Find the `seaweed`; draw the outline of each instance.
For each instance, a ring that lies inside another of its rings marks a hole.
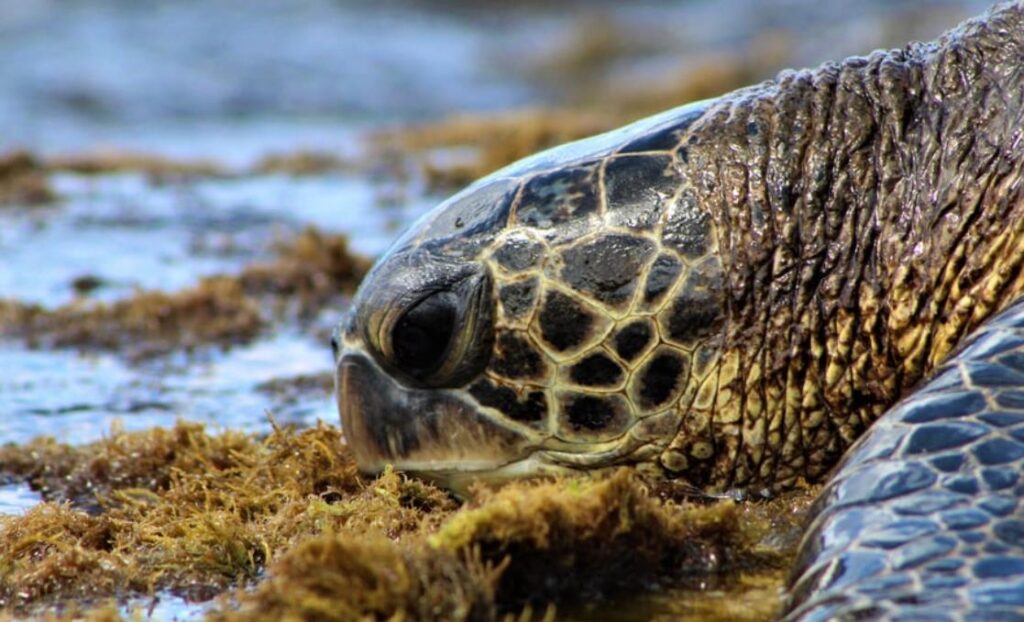
[[[256,300],[248,296],[237,280],[225,277],[210,277],[202,280],[198,285],[173,293],[154,291],[141,292],[127,299],[112,303],[91,304],[78,300],[53,310],[14,301],[0,301],[0,334],[21,336],[37,347],[86,347],[109,350],[124,350],[133,358],[141,358],[174,349],[186,350],[210,344],[228,345],[245,341],[257,335],[266,324]]]
[[[349,253],[346,236],[325,234],[310,226],[288,243],[278,244],[274,261],[250,265],[236,275],[221,275],[204,278],[196,286],[175,292],[143,291],[123,300],[111,303],[95,303],[85,300],[77,300],[55,309],[0,298],[0,336],[22,337],[35,347],[67,347],[90,348],[123,352],[131,359],[143,359],[175,350],[189,351],[211,345],[228,346],[251,341],[274,319],[271,312],[285,313],[290,309],[301,318],[309,318],[342,294],[352,292],[369,266],[369,260]]]
[[[0,154],[0,205],[36,206],[50,203],[56,200],[57,196],[47,180],[43,164],[29,152],[21,150],[16,150],[5,154]]]
[[[67,604],[103,606],[110,598],[143,597],[167,590],[196,600],[225,595],[210,614],[213,619],[446,619],[489,620],[551,611],[551,604],[568,610],[613,596],[645,594],[698,579],[741,575],[737,590],[757,588],[765,601],[757,611],[775,611],[781,574],[792,552],[792,541],[809,495],[761,503],[675,501],[634,471],[625,468],[597,475],[515,482],[495,491],[477,488],[471,501],[462,505],[442,489],[388,470],[372,480],[359,476],[338,429],[323,425],[300,432],[277,428],[265,439],[230,431],[211,435],[199,424],[178,423],[174,428],[131,433],[115,432],[103,441],[75,448],[46,439],[0,448],[0,472],[8,479],[29,481],[47,500],[20,517],[0,517],[0,606],[20,613],[52,612]]]
[[[108,149],[87,152],[58,155],[46,158],[43,163],[47,171],[52,172],[62,171],[85,175],[99,175],[116,173],[131,172],[143,174],[153,183],[164,183],[202,177],[226,177],[230,174],[226,168],[210,160],[203,159],[191,160],[174,159],[163,156],[138,152]]]
[[[171,430],[157,428],[141,433],[114,433],[109,439],[77,448],[42,439],[25,446],[6,446],[0,449],[0,469],[7,477],[26,480],[48,499],[22,516],[0,519],[0,603],[20,610],[41,602],[96,599],[131,593],[145,595],[163,588],[204,599],[238,581],[255,578],[264,564],[300,534],[314,533],[324,526],[358,524],[369,515],[343,510],[342,498],[376,510],[374,522],[392,534],[417,526],[419,510],[381,512],[390,497],[397,505],[403,485],[393,476],[368,490],[357,481],[353,462],[345,455],[337,429],[322,426],[300,433],[279,429],[264,440],[233,432],[209,436],[200,425],[181,423]],[[339,501],[328,510],[328,501]]]
[[[249,173],[255,175],[282,174],[298,177],[303,176],[321,175],[339,172],[348,172],[358,169],[358,165],[331,152],[311,150],[298,150],[291,152],[274,153],[263,156],[250,168]]]

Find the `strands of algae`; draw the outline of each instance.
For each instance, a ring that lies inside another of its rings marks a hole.
[[[283,313],[292,311],[300,317],[310,317],[341,294],[353,291],[369,267],[369,260],[349,253],[346,237],[308,228],[291,240],[278,245],[273,261],[250,265],[236,275],[223,275],[204,278],[196,286],[176,292],[145,291],[110,304],[75,301],[54,310],[11,300],[0,299],[0,336],[18,336],[37,346],[95,348],[121,352],[130,358],[144,358],[175,350],[188,350],[199,347],[244,343],[254,338],[275,319],[271,312]]]
[[[787,511],[795,516],[803,501],[748,507],[730,502],[703,504],[673,501],[627,469],[588,478],[517,482],[497,491],[479,490],[474,500],[462,505],[434,486],[388,471],[373,480],[359,477],[338,430],[324,425],[300,432],[278,429],[264,440],[234,432],[210,435],[200,425],[180,423],[175,428],[113,434],[104,441],[75,448],[45,440],[0,448],[0,471],[6,478],[28,481],[50,499],[21,516],[0,518],[0,608],[21,613],[81,612],[114,598],[149,595],[166,590],[199,600],[228,593],[209,615],[211,619],[436,620],[496,620],[511,614],[526,620],[553,614],[552,605],[565,606],[611,594],[630,594],[694,577],[775,572],[785,565],[790,547],[767,544]],[[778,590],[764,589],[765,610],[774,611]]]

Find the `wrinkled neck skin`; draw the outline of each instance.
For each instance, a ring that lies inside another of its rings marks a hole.
[[[683,161],[699,205],[711,213],[725,277],[724,313],[715,368],[682,406],[681,428],[662,457],[674,455],[682,476],[707,489],[782,488],[820,479],[864,429],[918,382],[982,321],[1024,291],[1024,202],[1022,198],[1024,63],[1024,7],[1006,7],[956,29],[934,43],[852,59],[815,70],[786,72],[776,80],[717,100],[691,129]]]

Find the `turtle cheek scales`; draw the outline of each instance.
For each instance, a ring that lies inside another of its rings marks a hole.
[[[582,166],[559,169],[538,175],[526,182],[514,216],[519,224],[542,229],[548,229],[596,213],[598,209],[598,169],[596,163]]]
[[[578,246],[572,247],[562,253],[562,280],[572,288],[591,299],[610,307],[621,309],[631,299],[640,275],[654,253],[654,243],[646,238],[621,234],[608,234]]]
[[[629,390],[630,399],[641,412],[657,412],[673,405],[679,398],[689,378],[690,358],[687,353],[664,345],[647,357],[642,367],[633,376]]]
[[[708,257],[698,265],[692,268],[673,299],[658,316],[658,320],[662,336],[672,342],[691,348],[698,342],[714,333],[723,318],[725,299],[722,269],[720,261],[714,257]]]
[[[624,398],[617,394],[601,395],[594,395],[581,392],[567,391],[559,394],[558,400],[559,408],[559,437],[571,442],[592,442],[612,439],[624,433],[628,428],[631,422],[629,406]]]

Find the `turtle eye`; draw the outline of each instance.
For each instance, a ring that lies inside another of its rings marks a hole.
[[[392,352],[394,364],[400,369],[414,378],[424,379],[443,365],[454,334],[458,311],[456,298],[452,292],[443,291],[433,293],[421,300],[405,312],[394,325],[391,335]]]

